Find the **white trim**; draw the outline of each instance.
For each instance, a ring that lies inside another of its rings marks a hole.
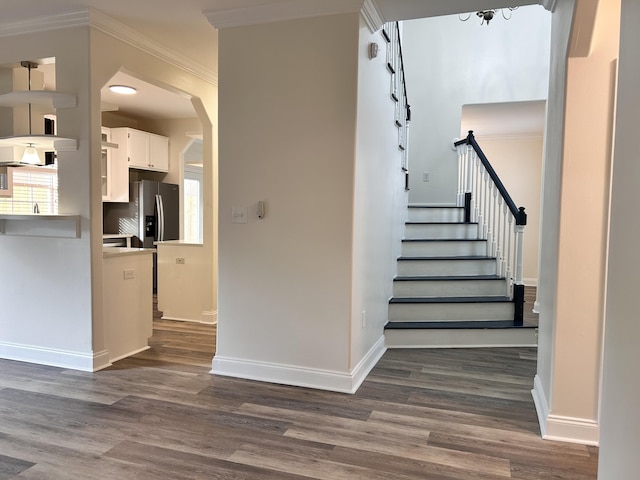
[[[540,313],[540,303],[536,298],[536,300],[532,309],[532,312],[538,314]]]
[[[211,25],[218,29],[223,28],[261,24],[327,15],[351,13],[358,13],[362,5],[362,0],[324,0],[320,2],[302,2],[298,0],[273,0],[269,3],[245,7],[217,8],[206,10],[203,13]]]
[[[31,18],[27,20],[1,24],[0,33],[0,38],[20,35],[24,35],[42,32],[88,25],[89,16],[87,10],[79,11],[36,18]]]
[[[355,393],[366,378],[369,373],[375,366],[386,351],[385,339],[383,334],[351,372],[352,382],[352,393]]]
[[[599,426],[597,422],[591,419],[587,419],[550,414],[549,406],[539,377],[537,374],[534,379],[534,386],[532,393],[540,427],[542,438],[546,440],[562,441],[563,442],[597,446],[599,445]]]
[[[13,23],[0,24],[0,38],[76,27],[89,26],[126,43],[140,50],[215,86],[219,85],[217,72],[189,59],[165,45],[160,44],[141,34],[136,30],[126,25],[98,10],[90,8],[74,12],[37,18]]]
[[[530,278],[526,277],[522,279],[525,286],[530,286],[537,287],[538,283],[538,279],[536,278]]]
[[[162,314],[161,320],[166,320],[186,322],[206,324],[212,325],[217,323],[217,312],[208,312],[205,311],[201,312],[202,318],[188,318],[169,315]]]
[[[92,353],[40,347],[4,342],[0,342],[0,358],[38,364],[83,371],[93,372],[107,367],[111,365],[108,351],[104,350]]]
[[[203,311],[202,314],[202,323],[209,324],[213,324],[213,325],[217,324],[217,310],[213,311]]]
[[[554,11],[556,6],[557,0],[539,0],[539,4],[543,6],[548,11],[552,12]]]
[[[380,30],[385,22],[379,10],[377,5],[374,0],[365,0],[360,11],[362,17],[369,29],[372,34]]]
[[[189,59],[165,45],[161,45],[145,36],[141,34],[136,30],[95,9],[90,9],[89,14],[89,22],[90,26],[100,31],[139,49],[144,52],[178,68],[194,76],[215,86],[218,86],[218,76],[217,72]]]
[[[212,374],[287,385],[354,394],[369,372],[385,352],[384,339],[381,337],[362,360],[350,373],[302,367],[298,366],[270,363],[215,355],[212,362]]]
[[[547,425],[546,420],[549,415],[549,408],[540,377],[536,374],[534,378],[534,387],[531,391],[538,418],[542,438],[544,438],[547,433]]]
[[[111,363],[115,362],[122,359],[132,356],[147,350],[151,348],[149,346],[145,346],[141,348],[140,348],[111,359]]]

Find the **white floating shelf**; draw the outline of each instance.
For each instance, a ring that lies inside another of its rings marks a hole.
[[[63,137],[52,135],[23,135],[19,136],[4,137],[0,138],[0,146],[19,146],[26,147],[31,145],[38,149],[61,151],[77,150],[77,139]]]
[[[16,91],[0,95],[0,107],[13,107],[31,103],[32,105],[51,106],[56,109],[63,108],[72,108],[76,106],[76,99],[75,95],[68,94],[60,92],[40,90],[30,90],[26,91]]]
[[[80,225],[80,215],[42,215],[38,214],[24,215],[0,214],[0,235],[15,236],[31,236],[46,237],[69,238],[80,238],[81,234]]]

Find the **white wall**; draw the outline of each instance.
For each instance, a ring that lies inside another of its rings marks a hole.
[[[18,63],[22,60],[55,57],[57,90],[77,95],[78,107],[57,110],[58,134],[78,139],[78,151],[59,152],[59,213],[79,214],[82,218],[80,239],[62,239],[19,237],[0,237],[0,249],[3,253],[3,267],[0,272],[3,312],[0,318],[0,353],[2,357],[88,370],[100,368],[109,363],[105,347],[105,327],[103,319],[102,279],[102,211],[100,169],[100,88],[119,69],[123,67],[197,97],[196,109],[204,120],[204,155],[208,162],[210,184],[216,184],[212,163],[215,138],[209,117],[214,118],[217,105],[217,89],[210,83],[191,76],[177,67],[89,27],[78,27],[0,39],[0,64]],[[209,213],[209,227],[205,237],[214,252],[213,225],[215,214],[210,200],[205,206]]]
[[[219,288],[217,351],[213,364],[213,373],[351,391],[350,352],[352,267],[358,47],[358,13],[219,30],[220,105],[219,110],[220,165]],[[248,208],[248,224],[231,223],[233,207]],[[261,221],[255,217],[257,201],[265,201],[266,215]]]
[[[640,19],[640,4],[634,0],[622,0],[622,6],[614,160],[613,165],[606,305],[603,376],[603,388],[601,412],[601,447],[599,453],[598,480],[612,480],[637,477],[640,466],[638,447],[640,436],[640,417],[637,410],[640,403],[640,384],[638,380],[637,367],[640,362],[638,309],[636,279],[640,263],[637,238],[640,233],[640,223],[637,213],[637,197],[640,184],[640,164],[637,160],[638,139],[637,128],[639,123],[640,99],[637,88],[640,83],[640,52],[638,48],[638,23]]]
[[[544,182],[542,245],[538,297],[540,313],[538,368],[534,392],[543,435],[548,438],[595,444],[599,441],[599,405],[606,247],[615,84],[614,69],[618,45],[619,0],[602,0],[595,26],[595,34],[590,55],[584,58],[569,58],[565,68],[566,37],[574,2],[559,2],[553,25],[565,33],[553,43],[554,66],[557,70],[550,93],[548,122]],[[561,114],[559,107],[564,104],[565,126],[563,131],[554,131]],[[566,97],[561,98],[566,84]]]
[[[525,211],[527,215],[527,224],[525,228],[524,241],[523,274],[525,285],[537,286],[538,273],[538,258],[540,211],[541,183],[543,144],[543,137],[531,136],[519,136],[498,136],[488,137],[476,136],[476,139],[498,175],[518,206],[525,206]],[[534,305],[525,305],[530,310]]]
[[[352,344],[351,361],[352,370],[374,348],[377,342],[383,343],[383,327],[388,319],[388,301],[392,294],[392,279],[395,273],[407,211],[407,194],[404,189],[404,173],[401,168],[401,156],[397,144],[397,129],[394,125],[395,105],[389,95],[390,75],[386,67],[385,43],[380,31],[373,34],[361,20],[358,53],[358,101],[353,248],[353,273],[351,325]],[[371,41],[380,46],[378,57],[370,60],[368,56],[368,46]],[[365,311],[365,326],[361,320]]]
[[[89,64],[90,46],[88,28],[74,28],[69,30],[27,35],[0,39],[0,65],[52,56],[56,56],[56,81],[58,90],[76,95],[78,104],[75,108],[58,110],[58,134],[78,139],[78,150],[59,153],[59,212],[81,215],[81,238],[75,239],[20,237],[0,237],[2,264],[0,271],[0,301],[2,308],[0,319],[0,357],[65,366],[88,370],[106,362],[104,335],[99,325],[92,325],[92,318],[96,315],[101,316],[102,305],[100,301],[93,302],[93,293],[102,291],[101,270],[96,273],[92,271],[92,197],[100,194],[99,174],[95,172],[95,182],[91,181],[92,167],[90,162],[92,146]],[[99,141],[95,147],[99,157]]]
[[[410,203],[451,204],[455,202],[457,175],[457,160],[450,147],[451,140],[459,136],[462,105],[467,104],[544,100],[547,96],[549,72],[549,49],[551,14],[539,5],[520,7],[508,21],[499,16],[488,26],[479,24],[474,18],[462,23],[457,15],[422,19],[404,22],[403,50],[413,116],[409,166],[411,177]],[[423,182],[423,172],[430,172],[430,182]]]

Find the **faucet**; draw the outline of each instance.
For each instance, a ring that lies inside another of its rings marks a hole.
[[[33,213],[35,214],[39,214],[40,212],[40,210],[37,202],[35,202],[33,208]]]

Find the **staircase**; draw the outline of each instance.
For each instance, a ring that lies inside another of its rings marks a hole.
[[[532,326],[517,326],[514,300],[510,297],[510,284],[506,278],[498,274],[498,260],[488,254],[487,240],[481,238],[479,224],[465,221],[465,207],[451,207],[410,206],[403,239],[401,256],[397,260],[397,275],[393,282],[393,298],[389,301],[388,320],[385,330],[386,345],[390,348],[513,346],[537,346],[536,328]]]

